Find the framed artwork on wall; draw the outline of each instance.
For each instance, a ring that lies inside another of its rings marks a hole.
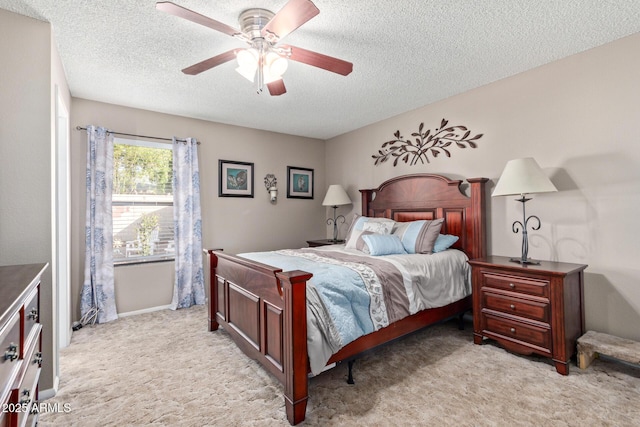
[[[254,176],[253,171],[254,165],[253,163],[223,160],[219,160],[219,197],[254,197]]]
[[[313,199],[314,193],[314,170],[306,168],[287,166],[287,198]]]

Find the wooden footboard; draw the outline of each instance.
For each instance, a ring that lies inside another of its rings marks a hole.
[[[215,331],[221,324],[245,353],[259,362],[283,384],[285,389],[285,404],[288,421],[294,425],[304,420],[308,395],[308,363],[307,340],[306,299],[306,283],[313,275],[302,271],[286,271],[214,250],[204,250],[208,254],[209,272],[209,331]]]

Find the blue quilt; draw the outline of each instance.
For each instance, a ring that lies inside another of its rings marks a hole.
[[[280,268],[284,271],[295,270],[302,270],[314,274],[309,282],[315,287],[332,319],[341,340],[340,347],[366,334],[374,331],[374,327],[370,313],[370,296],[362,277],[353,269],[335,264],[318,262],[300,257],[280,254],[276,252],[241,253],[240,256],[265,264]]]

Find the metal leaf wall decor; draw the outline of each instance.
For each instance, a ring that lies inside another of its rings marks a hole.
[[[441,154],[451,157],[450,147],[455,143],[456,146],[463,149],[468,147],[473,148],[477,147],[476,141],[481,138],[484,134],[478,134],[470,138],[471,133],[466,127],[461,125],[455,126],[448,126],[448,120],[442,119],[440,126],[434,130],[428,129],[424,131],[424,123],[420,123],[418,131],[411,134],[411,138],[404,139],[399,130],[394,133],[395,139],[385,142],[377,153],[372,156],[375,160],[375,165],[382,164],[393,157],[393,166],[397,165],[400,160],[413,166],[419,162],[423,163],[430,163],[429,156],[436,157]]]

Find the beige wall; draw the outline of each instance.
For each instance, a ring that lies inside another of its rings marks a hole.
[[[533,156],[558,188],[560,192],[536,195],[527,205],[527,213],[538,215],[542,222],[541,230],[529,232],[530,257],[587,264],[585,290],[586,328],[640,340],[640,270],[637,263],[638,247],[635,234],[637,218],[640,213],[640,70],[640,33],[632,36],[447,99],[335,138],[327,142],[327,175],[333,178],[326,184],[343,183],[356,204],[352,208],[352,213],[360,210],[359,188],[375,187],[390,177],[410,173],[436,173],[458,178],[485,176],[491,179],[491,192],[506,162],[514,158]],[[398,129],[405,137],[416,131],[422,121],[427,129],[437,127],[443,117],[449,119],[451,124],[466,125],[472,132],[484,134],[477,149],[451,148],[451,158],[441,156],[427,164],[393,166],[389,163],[375,166],[371,157]],[[519,255],[521,235],[512,234],[511,223],[522,216],[520,205],[507,196],[489,199],[489,252],[498,255]]]
[[[0,9],[0,56],[2,60],[0,79],[0,215],[0,265],[39,263],[49,263],[50,267],[42,274],[40,318],[43,324],[43,367],[40,386],[41,390],[53,388],[53,344],[52,269],[52,202],[51,179],[51,122],[52,118],[51,99],[52,82],[51,69],[51,29],[48,24]]]
[[[71,112],[72,128],[92,124],[127,133],[165,137],[195,137],[200,141],[199,154],[203,224],[203,243],[206,248],[221,248],[231,253],[305,246],[306,239],[324,237],[325,211],[321,205],[325,190],[324,141],[209,122],[74,98]],[[173,277],[173,262],[116,267],[116,297],[119,314],[170,304],[172,295]],[[84,240],[86,133],[73,130],[72,135],[72,177],[72,224],[78,225],[72,229],[72,304],[75,317],[79,316],[79,290],[83,280],[84,259],[83,254]],[[250,162],[254,163],[254,198],[238,198],[218,197],[218,159]],[[286,199],[287,166],[311,168],[315,170],[315,196],[313,200]],[[267,173],[274,173],[278,181],[279,194],[276,206],[270,203],[263,179]]]

